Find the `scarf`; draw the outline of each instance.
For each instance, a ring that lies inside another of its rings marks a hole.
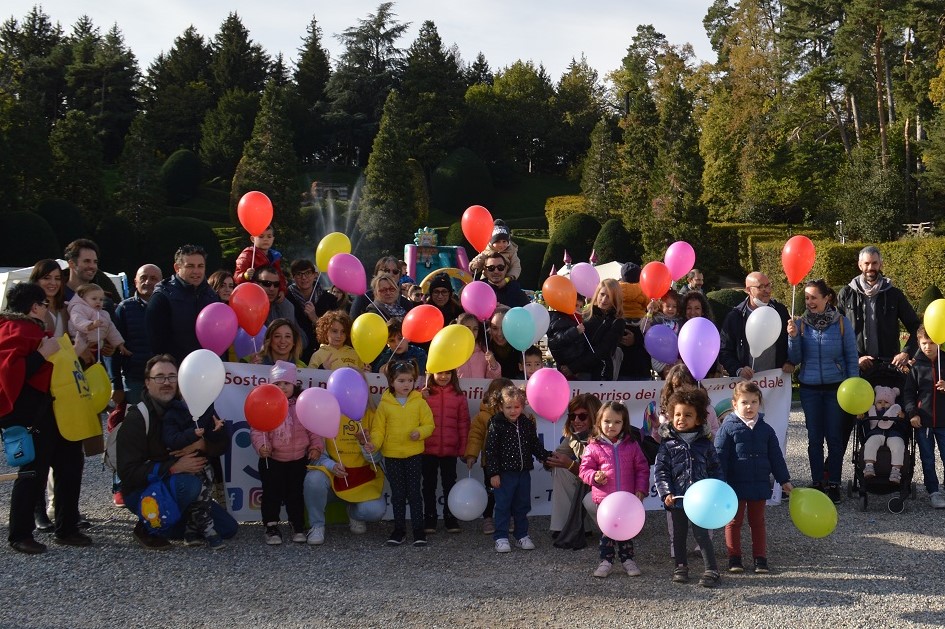
[[[808,310],[804,313],[803,317],[804,323],[819,331],[823,331],[828,327],[838,321],[841,315],[837,309],[828,305],[822,313],[815,313]]]
[[[888,289],[891,285],[891,281],[887,278],[883,276],[880,276],[877,282],[871,286],[866,281],[865,275],[862,274],[853,280],[855,284],[854,288],[865,295],[867,297],[871,298]]]

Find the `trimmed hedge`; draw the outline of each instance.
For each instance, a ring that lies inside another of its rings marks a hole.
[[[730,311],[736,306],[745,300],[746,296],[745,290],[733,289],[721,289],[706,293],[706,297],[709,302],[717,326],[721,328],[723,322]]]
[[[185,149],[180,149],[169,156],[161,168],[160,173],[161,180],[166,192],[166,198],[169,205],[179,205],[195,197],[199,191],[201,176],[201,163],[199,157],[192,151]]]
[[[545,206],[545,216],[548,224],[549,236],[553,237],[556,230],[567,218],[576,214],[585,212],[585,202],[583,197],[579,195],[550,196],[546,201]]]
[[[563,253],[567,250],[573,263],[587,261],[592,250],[594,241],[601,227],[599,222],[589,214],[581,213],[576,213],[564,220],[557,229],[553,230],[542,261],[540,276],[547,277],[553,264],[558,269],[563,262]]]
[[[918,301],[915,308],[917,313],[922,317],[929,304],[938,299],[944,298],[940,289],[936,285],[932,284],[923,292]]]
[[[522,267],[522,276],[518,279],[523,289],[539,290],[544,277],[541,273],[542,269],[542,263],[548,243],[546,239],[539,239],[517,236],[513,236],[514,241],[519,247],[518,253]]]
[[[481,158],[470,149],[462,147],[455,150],[440,163],[431,175],[430,202],[431,206],[452,217],[460,217],[467,207],[477,204],[489,207],[494,199],[494,188],[492,178],[488,168]]]
[[[114,215],[103,218],[96,229],[94,239],[102,251],[100,266],[114,273],[122,271],[128,274],[130,288],[133,290],[133,280],[138,267],[147,261],[142,254],[140,240],[131,222],[123,217]],[[173,270],[169,267],[160,267],[164,277],[168,276]]]
[[[603,226],[599,232],[593,244],[593,248],[598,258],[598,265],[614,261],[626,262],[631,261],[641,265],[642,259],[639,249],[640,237],[637,233],[635,237],[628,232],[620,219],[610,219]]]
[[[34,212],[44,218],[56,235],[58,241],[63,246],[79,238],[88,238],[91,232],[78,207],[72,202],[62,198],[48,198],[40,202]]]
[[[222,250],[219,240],[211,227],[204,222],[192,218],[180,217],[166,217],[155,223],[142,248],[145,254],[144,258],[160,267],[165,277],[173,272],[173,257],[177,249],[184,244],[192,244],[202,246],[207,252],[207,275],[220,268],[222,263]]]

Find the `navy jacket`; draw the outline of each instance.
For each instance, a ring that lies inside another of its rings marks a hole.
[[[941,377],[936,364],[929,360],[927,356],[920,351],[915,354],[915,361],[907,377],[903,395],[904,408],[907,421],[918,414],[923,428],[945,428],[945,393],[935,389],[934,385]]]
[[[201,348],[196,335],[195,327],[198,314],[207,305],[221,300],[205,279],[199,286],[188,285],[175,274],[159,283],[148,303],[145,320],[153,354],[167,353],[172,355],[178,364],[191,352]]]
[[[715,439],[715,445],[726,481],[734,490],[739,500],[767,500],[771,495],[771,487],[769,483],[769,475],[773,474],[776,481],[782,485],[790,480],[790,475],[774,429],[764,421],[764,414],[760,413],[754,428],[750,428],[732,412],[722,425]]]
[[[115,310],[114,320],[116,327],[125,340],[125,346],[133,355],[126,357],[115,351],[112,361],[112,382],[115,389],[120,391],[123,387],[122,376],[143,382],[145,364],[153,354],[146,324],[146,315],[147,303],[137,294],[122,301]]]
[[[730,376],[738,376],[738,370],[743,367],[752,365],[752,359],[745,333],[746,321],[752,310],[748,308],[748,297],[727,314],[720,331],[720,342],[719,361]],[[788,337],[786,331],[788,313],[785,306],[773,299],[768,304],[774,308],[781,320],[781,327],[780,334],[775,344],[775,365],[779,368],[789,361],[788,352]]]
[[[665,500],[667,495],[682,496],[694,482],[708,478],[724,480],[724,476],[716,449],[711,441],[709,428],[706,423],[699,427],[700,434],[691,445],[681,438],[670,423],[660,425],[660,434],[662,439],[655,463],[655,481],[656,489],[661,500]],[[675,508],[682,508],[682,502],[677,502]]]

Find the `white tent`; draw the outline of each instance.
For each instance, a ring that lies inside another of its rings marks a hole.
[[[614,279],[619,281],[621,278],[620,270],[623,262],[614,261],[599,265],[594,265],[601,279]],[[558,270],[557,274],[568,278],[570,274],[570,267],[566,266]]]
[[[6,307],[6,294],[9,288],[18,283],[28,280],[33,267],[29,267],[16,269],[8,267],[0,267],[0,310]],[[106,272],[106,274],[115,286],[117,292],[124,298],[128,296],[129,292],[128,282],[126,273],[114,274]],[[63,270],[68,269],[68,264],[65,260],[59,259],[57,261]]]

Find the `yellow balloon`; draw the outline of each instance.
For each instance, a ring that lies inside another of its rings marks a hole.
[[[320,272],[326,272],[331,258],[338,253],[351,254],[351,243],[349,239],[345,234],[338,232],[333,232],[322,238],[317,247],[315,254],[317,267]]]
[[[466,326],[458,324],[451,324],[441,329],[434,337],[431,342],[426,367],[428,373],[435,373],[448,371],[458,368],[468,360],[474,351],[475,339],[471,331]]]
[[[370,363],[378,357],[387,343],[388,335],[387,325],[382,317],[375,313],[363,313],[355,319],[352,325],[351,336],[352,345],[361,360],[366,363]]]
[[[91,395],[90,405],[94,413],[98,414],[106,408],[111,396],[111,384],[107,373],[104,367],[101,363],[97,363],[85,370],[85,377],[88,384]]]
[[[924,313],[923,320],[929,338],[938,345],[945,343],[945,299],[937,299],[928,305]]]
[[[865,414],[873,404],[875,395],[872,387],[868,381],[859,377],[852,377],[842,382],[837,392],[838,403],[844,411],[853,415],[858,415]]]
[[[822,538],[832,533],[836,528],[838,521],[838,516],[836,508],[828,496],[816,489],[808,488],[796,488],[791,493],[789,511],[793,522],[800,532],[812,538]]]

